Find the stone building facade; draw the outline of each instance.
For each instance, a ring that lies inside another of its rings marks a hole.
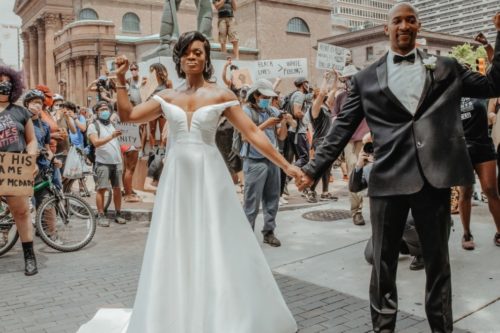
[[[23,66],[28,86],[33,87],[41,82],[47,85],[55,92],[59,92],[79,104],[85,104],[89,96],[85,88],[102,73],[105,61],[119,54],[125,54],[132,60],[140,60],[143,55],[158,45],[162,11],[165,0],[36,0],[17,0],[14,9],[15,13],[21,17],[21,25],[24,54]],[[268,59],[307,58],[309,65],[308,71],[311,78],[320,75],[315,69],[315,46],[318,39],[331,35],[331,0],[239,0],[236,13],[237,27],[240,40],[240,49],[241,59]],[[193,1],[182,1],[178,14],[178,19],[181,32],[196,29],[196,9]],[[217,52],[221,48],[217,41],[217,16],[214,12],[213,27],[213,41],[214,56],[224,60],[226,56]]]

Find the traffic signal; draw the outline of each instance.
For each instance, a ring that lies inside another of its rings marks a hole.
[[[486,75],[486,63],[485,58],[478,58],[477,60],[476,58],[476,62],[477,70],[478,72],[484,75]]]

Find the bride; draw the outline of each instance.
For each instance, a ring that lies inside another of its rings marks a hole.
[[[117,100],[120,119],[125,122],[145,123],[163,115],[168,119],[170,148],[158,188],[149,235],[147,240],[139,283],[133,310],[101,309],[91,321],[81,327],[79,332],[132,333],[296,333],[297,326],[279,290],[240,204],[229,173],[215,143],[215,132],[220,118],[223,114],[252,145],[293,178],[301,172],[286,161],[270,143],[266,136],[245,114],[233,93],[210,82],[213,72],[210,56],[210,43],[200,32],[187,32],[180,37],[173,51],[173,57],[179,77],[186,79],[186,86],[179,90],[164,90],[150,100],[135,107],[129,102],[125,85],[125,74],[128,68],[128,61],[124,56],[116,58],[117,72]]]

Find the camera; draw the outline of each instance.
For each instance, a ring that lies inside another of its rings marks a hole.
[[[363,151],[367,154],[373,154],[374,150],[373,143],[371,142],[367,142],[363,147]]]

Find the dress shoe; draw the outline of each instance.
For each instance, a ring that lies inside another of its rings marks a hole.
[[[281,246],[281,242],[275,236],[273,231],[267,231],[269,232],[265,232],[264,235],[263,242],[268,244],[273,247],[277,247]]]
[[[410,264],[409,269],[415,271],[424,269],[424,261],[422,256],[415,256]]]
[[[361,213],[357,212],[359,213],[355,213],[353,217],[353,221],[354,225],[360,226],[365,225],[365,221]]]

